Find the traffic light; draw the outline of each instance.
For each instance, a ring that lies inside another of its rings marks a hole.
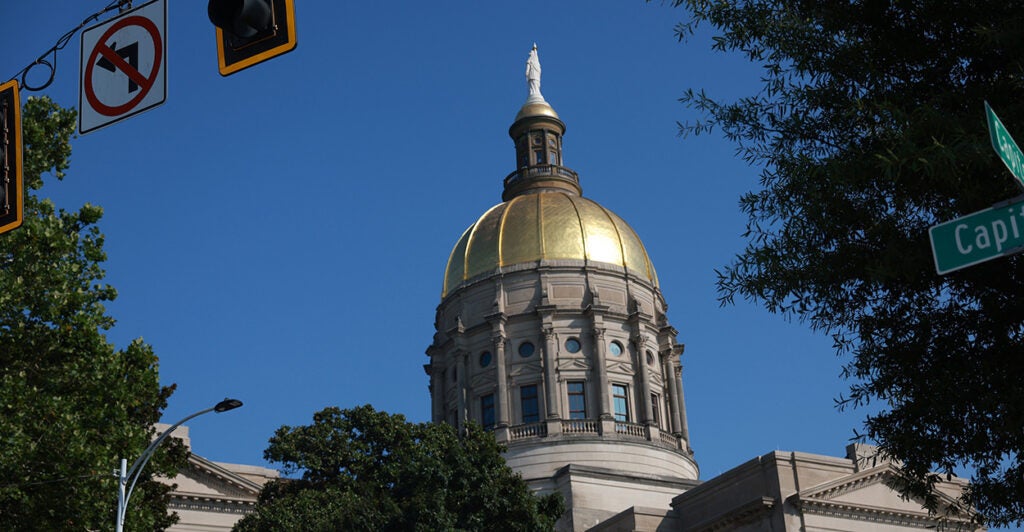
[[[294,4],[294,0],[208,0],[208,17],[215,26],[218,46],[218,63],[220,75],[226,76],[263,61],[293,50],[296,46]]]
[[[24,194],[22,167],[22,132],[20,99],[17,80],[12,80],[0,85],[0,233],[5,233],[19,227],[23,222]]]

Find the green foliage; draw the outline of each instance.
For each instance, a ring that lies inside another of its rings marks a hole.
[[[1024,8],[1016,2],[927,0],[918,2],[736,1],[674,0],[690,12],[690,20],[676,28],[681,41],[693,37],[698,26],[711,26],[714,50],[739,53],[763,67],[760,91],[732,102],[721,102],[696,89],[685,92],[682,102],[699,111],[703,119],[680,125],[683,136],[718,129],[738,145],[738,155],[761,171],[761,189],[745,194],[739,205],[748,216],[748,246],[718,277],[723,304],[738,296],[760,302],[773,312],[800,319],[833,336],[839,353],[849,357],[844,373],[851,381],[850,395],[839,406],[876,403],[878,413],[866,417],[866,434],[886,452],[904,461],[911,494],[924,495],[944,474],[965,466],[974,472],[967,499],[991,525],[1024,520],[1024,332],[1024,260],[1019,256],[999,259],[940,277],[934,271],[927,228],[1020,194],[989,143],[983,104],[987,99],[1011,131],[1024,140],[1024,40],[1020,39]]]
[[[115,350],[102,333],[115,323],[106,313],[103,304],[116,298],[116,290],[103,282],[103,235],[95,225],[103,213],[101,208],[87,204],[75,212],[66,211],[33,193],[26,196],[24,226],[0,236],[0,530],[106,530],[114,527],[118,485],[113,472],[122,456],[132,461],[149,443],[152,429],[174,388],[159,385],[156,357],[148,345],[137,339],[124,350]],[[76,114],[44,98],[31,98],[24,104],[25,182],[33,191],[42,188],[44,172],[53,172],[58,179],[65,177]],[[166,509],[167,485],[140,480],[129,506],[127,528],[138,530],[161,530],[173,522]],[[149,474],[174,472],[183,463],[185,452],[179,441],[158,454],[147,468]]]
[[[344,410],[334,407],[315,413],[313,425],[280,428],[271,439],[264,458],[283,464],[285,474],[302,473],[301,479],[278,480],[264,487],[256,512],[239,522],[234,529],[242,532],[282,530],[425,531],[498,529],[512,531],[550,530],[566,508],[559,493],[536,498],[519,476],[507,466],[492,435],[473,425],[460,436],[449,424],[407,423],[403,416],[378,412],[368,405]]]

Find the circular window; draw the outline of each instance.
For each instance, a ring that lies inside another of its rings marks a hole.
[[[654,364],[655,358],[652,352],[647,350],[646,355],[648,365],[653,366]]]
[[[534,345],[530,342],[526,341],[519,345],[518,352],[523,358],[531,356],[534,353],[535,349]]]
[[[575,338],[570,338],[566,340],[565,345],[566,350],[570,353],[576,353],[580,351],[581,347],[580,341]]]
[[[481,367],[488,367],[492,360],[492,355],[488,350],[480,354],[479,363]]]
[[[610,343],[609,349],[610,353],[614,356],[620,356],[623,352],[623,346],[618,341],[614,341]]]

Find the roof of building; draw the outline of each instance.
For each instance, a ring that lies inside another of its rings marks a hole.
[[[562,164],[560,154],[538,161],[529,159],[530,151],[544,149],[549,141],[555,154],[561,151],[560,138],[566,128],[554,110],[537,90],[527,100],[517,114],[508,134],[518,143],[517,152],[520,157],[520,167],[505,179],[504,202],[489,209],[461,235],[448,260],[442,292],[442,299],[465,282],[480,276],[492,274],[512,265],[564,260],[603,264],[621,268],[657,286],[657,276],[646,250],[636,233],[623,219],[592,200],[582,197],[577,174]],[[526,135],[540,134],[542,138],[535,139],[527,146]]]
[[[618,216],[595,202],[583,197],[556,191],[521,195],[492,207],[464,232],[452,251],[446,268],[442,297],[446,296],[465,281],[510,265],[548,260],[575,260],[604,263],[623,268],[657,285],[656,272],[640,239],[632,228]]]

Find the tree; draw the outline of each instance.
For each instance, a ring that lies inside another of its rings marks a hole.
[[[1010,130],[1024,136],[1024,41],[1019,38],[1024,12],[1019,3],[983,0],[894,2],[856,0],[851,2],[739,0],[725,1],[673,0],[690,11],[690,19],[676,27],[681,40],[694,38],[698,26],[711,26],[714,50],[740,53],[763,68],[760,88],[753,95],[724,102],[692,88],[680,99],[701,117],[680,125],[683,136],[719,129],[736,144],[740,156],[760,171],[760,188],[741,197],[740,208],[748,216],[747,247],[719,273],[718,288],[724,305],[740,296],[832,335],[839,354],[848,357],[843,374],[851,380],[849,396],[838,400],[840,407],[878,403],[865,421],[865,436],[876,441],[884,452],[903,461],[909,493],[923,495],[944,477],[929,472],[951,473],[962,466],[973,472],[966,498],[991,525],[1024,520],[1024,336],[1024,261],[1019,255],[995,260],[939,277],[934,270],[927,228],[1019,195],[1009,174],[991,150],[982,101],[988,100]]]
[[[267,460],[284,464],[284,474],[302,473],[301,479],[276,480],[264,487],[256,511],[236,524],[236,531],[301,530],[433,531],[438,530],[550,530],[565,508],[559,493],[535,497],[522,479],[506,465],[493,435],[472,424],[460,435],[448,424],[408,423],[403,416],[376,411],[368,405],[350,409],[328,408],[314,414],[314,424],[295,428],[284,426],[276,431],[264,456]]]
[[[47,98],[29,98],[23,110],[25,184],[33,192],[26,196],[23,227],[0,236],[0,530],[79,530],[114,529],[118,483],[113,474],[120,458],[137,457],[146,447],[174,386],[160,387],[156,359],[151,348],[138,339],[122,350],[115,350],[102,333],[115,324],[102,305],[116,297],[116,290],[103,282],[104,238],[96,225],[103,209],[88,204],[73,212],[57,209],[52,201],[37,197],[47,171],[61,181],[69,165],[70,138],[76,124],[75,110],[62,109]],[[126,527],[138,530],[161,530],[176,520],[166,512],[168,485],[141,479],[131,501]],[[185,449],[179,444],[162,449],[146,469],[149,474],[172,474],[184,463]]]

